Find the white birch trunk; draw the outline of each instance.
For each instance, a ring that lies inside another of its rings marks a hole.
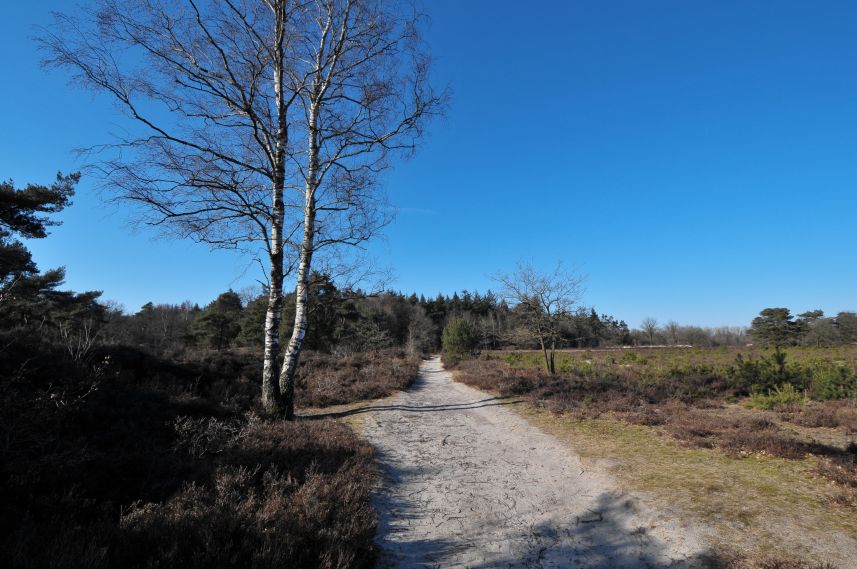
[[[274,88],[277,105],[277,122],[276,145],[274,159],[274,178],[272,192],[272,211],[269,253],[270,267],[268,305],[266,310],[264,345],[262,388],[262,406],[268,413],[277,414],[282,410],[282,394],[279,383],[280,368],[279,364],[280,348],[279,332],[282,314],[283,298],[283,240],[284,206],[283,197],[285,178],[286,149],[288,141],[288,126],[287,122],[284,89],[284,57],[283,44],[285,37],[285,6],[278,2],[275,6],[275,41],[277,57],[274,62]]]
[[[283,394],[285,416],[288,421],[294,419],[294,386],[300,355],[308,325],[308,306],[311,265],[314,248],[316,210],[315,195],[317,184],[319,152],[317,123],[318,119],[317,107],[313,104],[310,110],[308,135],[309,141],[309,165],[305,191],[304,228],[297,273],[295,296],[295,316],[292,334],[285,353],[283,366],[280,377],[280,388]]]

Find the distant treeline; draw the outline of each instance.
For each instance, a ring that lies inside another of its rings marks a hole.
[[[317,276],[311,291],[309,324],[305,345],[310,350],[348,355],[353,353],[392,347],[404,347],[414,352],[428,352],[439,348],[442,331],[451,317],[461,317],[471,322],[479,330],[481,349],[497,349],[509,346],[520,348],[534,347],[529,339],[518,332],[517,312],[490,292],[484,294],[467,292],[434,298],[390,292],[375,294],[340,290],[325,276]],[[229,289],[204,308],[189,302],[179,304],[147,304],[134,313],[128,314],[116,307],[106,307],[92,324],[100,343],[130,345],[161,354],[175,354],[192,349],[263,348],[263,328],[267,299],[264,293],[249,299]],[[624,344],[634,340],[626,323],[607,315],[600,315],[593,309],[581,309],[569,318],[563,331],[562,344],[568,347],[590,347]],[[287,296],[283,322],[290,322],[288,311],[293,304]],[[284,327],[281,331],[282,340],[286,342],[291,331]]]
[[[388,291],[377,294],[339,289],[327,276],[316,275],[310,301],[311,311],[306,341],[307,349],[343,355],[392,347],[404,347],[414,352],[427,352],[439,349],[442,332],[451,318],[463,318],[478,332],[480,349],[537,348],[531,336],[522,331],[520,312],[492,293],[464,292],[430,298]],[[176,354],[193,349],[262,348],[266,295],[241,295],[229,290],[204,307],[187,302],[178,305],[148,303],[135,313],[128,314],[115,307],[103,307],[98,320],[90,323],[100,343],[136,346],[160,354]],[[731,346],[766,342],[753,328],[684,326],[671,322],[661,326],[647,318],[640,329],[631,329],[624,321],[583,306],[563,322],[559,344],[562,348],[591,348],[630,345],[690,345],[702,347]],[[786,326],[791,334],[787,343],[809,345],[827,345],[857,341],[857,315],[848,311],[827,319],[818,311],[803,314]],[[291,331],[284,328],[280,331],[284,342]],[[283,322],[290,322],[288,307]],[[782,309],[765,309],[765,314]],[[286,307],[294,306],[287,297]]]

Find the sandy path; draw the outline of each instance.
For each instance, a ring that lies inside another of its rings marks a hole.
[[[704,548],[697,532],[642,506],[639,501],[623,495],[607,474],[583,467],[578,457],[555,439],[541,432],[505,407],[511,403],[455,382],[437,358],[424,362],[415,387],[385,401],[367,413],[363,433],[377,450],[383,479],[375,499],[381,518],[377,540],[383,552],[380,567],[466,567],[472,569],[494,567],[594,567],[603,568],[687,566]]]

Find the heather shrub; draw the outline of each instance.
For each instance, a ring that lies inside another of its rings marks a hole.
[[[388,396],[397,391],[409,387],[416,378],[421,360],[420,356],[409,354],[401,349],[387,349],[374,352],[363,352],[344,357],[313,352],[303,353],[296,379],[296,402],[300,407],[320,407]]]
[[[5,337],[0,349],[0,496],[0,567],[276,567],[339,568],[372,566],[375,523],[368,496],[374,476],[371,447],[361,442],[347,426],[333,422],[260,420],[252,411],[258,400],[258,358],[251,353],[231,352],[201,354],[189,361],[168,361],[135,348],[115,346],[96,347],[85,359],[76,360],[37,336]],[[318,371],[342,368],[340,401],[386,393],[412,382],[419,361],[392,354],[368,354],[345,363],[331,358]],[[313,373],[304,373],[305,388],[297,394],[299,404],[321,399]]]

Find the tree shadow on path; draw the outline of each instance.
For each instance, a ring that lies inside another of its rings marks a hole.
[[[335,419],[372,412],[397,411],[420,413],[429,412],[463,411],[495,406],[502,406],[518,404],[524,401],[510,397],[490,397],[484,399],[459,403],[436,404],[426,405],[393,404],[383,405],[369,405],[341,411],[304,415],[300,418],[313,420],[320,419]]]
[[[386,552],[379,567],[393,569],[464,567],[471,569],[577,568],[596,569],[639,569],[677,567],[718,568],[717,556],[706,550],[675,557],[668,546],[643,527],[629,527],[623,522],[634,507],[633,502],[626,497],[604,493],[591,506],[564,519],[559,517],[530,526],[517,532],[495,525],[481,527],[477,536],[451,532],[447,535],[437,534],[431,538],[403,539],[401,527],[395,527],[382,518],[377,541]],[[394,500],[396,509],[407,506]],[[507,534],[498,540],[498,534]]]

